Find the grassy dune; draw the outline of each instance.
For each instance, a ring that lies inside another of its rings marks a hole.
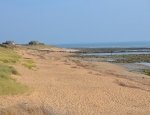
[[[33,60],[32,59],[28,59],[24,61],[23,65],[29,69],[33,69],[35,66],[36,68],[36,66]]]
[[[20,56],[18,55],[17,54],[15,51],[9,48],[6,48],[0,47],[0,62],[5,63],[17,63],[15,62],[19,61]]]
[[[0,95],[7,95],[14,94],[23,93],[26,89],[26,87],[19,83],[15,81],[15,80],[11,78],[11,75],[16,75],[19,73],[15,70],[16,69],[10,66],[0,64]]]
[[[16,75],[18,74],[17,70],[13,67],[8,64],[12,64],[11,65],[19,61],[20,56],[14,51],[12,49],[0,47],[0,95],[11,95],[20,93],[24,92],[27,88],[23,85],[17,82],[13,79],[12,79],[11,75]]]

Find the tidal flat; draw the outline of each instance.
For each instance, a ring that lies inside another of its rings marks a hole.
[[[102,62],[107,62],[112,63],[123,66],[124,67],[128,69],[129,71],[142,73],[148,75],[150,75],[150,74],[148,74],[150,70],[150,49],[148,48],[90,48],[82,48],[84,49],[79,49],[79,52],[75,53],[78,55],[73,55],[73,57],[75,57],[79,59],[87,61]]]

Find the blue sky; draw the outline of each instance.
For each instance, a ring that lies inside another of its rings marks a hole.
[[[14,40],[20,43],[24,43],[33,40],[38,40],[44,42],[48,44],[76,43],[111,42],[134,41],[150,41],[150,0],[0,0],[0,41],[9,40]]]

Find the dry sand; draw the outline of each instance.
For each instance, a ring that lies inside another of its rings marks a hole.
[[[19,64],[15,65],[16,69],[22,74],[19,78],[17,75],[17,80],[22,83],[27,85],[30,89],[30,91],[24,94],[13,96],[0,96],[0,115],[150,115],[150,78],[147,76],[139,74],[129,72],[123,68],[113,64],[98,62],[93,63],[75,60],[68,57],[69,53],[61,52],[47,52],[27,50],[20,50],[19,53],[25,58],[31,58],[36,62],[36,67],[33,71]]]

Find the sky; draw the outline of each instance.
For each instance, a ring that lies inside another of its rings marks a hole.
[[[81,43],[115,42],[134,41],[150,41],[150,0],[0,0],[0,42],[7,40],[13,40],[19,43],[25,43],[31,40],[37,40],[48,44]]]

